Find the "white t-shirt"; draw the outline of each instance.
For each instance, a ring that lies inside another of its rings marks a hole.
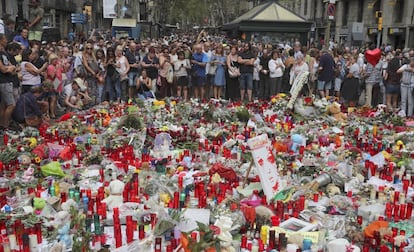
[[[270,78],[275,78],[284,76],[283,75],[283,71],[284,65],[281,59],[282,58],[277,58],[276,60],[272,59],[269,61],[268,65],[270,73]],[[277,66],[278,64],[279,66],[279,67]]]
[[[74,96],[76,96],[78,93],[79,92],[72,89],[72,85],[71,84],[67,84],[69,85],[64,86],[62,94],[63,96],[63,98]]]
[[[3,34],[5,33],[5,27],[4,22],[1,18],[0,21],[0,33]]]
[[[178,60],[174,62],[175,75],[178,77],[187,76],[187,70],[190,66],[190,64],[188,60],[186,59],[182,60]]]

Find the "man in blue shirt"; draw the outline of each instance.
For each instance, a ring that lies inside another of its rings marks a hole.
[[[208,61],[208,56],[203,52],[201,44],[198,44],[194,46],[194,52],[192,56],[191,63],[193,64],[192,68],[193,74],[192,78],[192,82],[194,89],[194,97],[202,99],[204,96],[204,91],[205,93],[204,87],[206,83],[206,65]]]
[[[23,28],[20,33],[20,35],[16,35],[13,40],[18,43],[19,43],[24,46],[25,49],[29,48],[28,31],[26,28]]]

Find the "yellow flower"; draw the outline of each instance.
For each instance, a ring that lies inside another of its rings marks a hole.
[[[34,148],[37,144],[37,139],[33,137],[32,136],[29,140],[30,144],[29,145],[30,148]]]
[[[174,106],[176,105],[176,101],[172,100],[174,101],[171,101],[171,105]]]
[[[277,101],[277,100],[274,96],[271,100],[272,103],[276,103]]]
[[[37,156],[38,157],[35,157],[34,161],[36,162],[34,163],[38,163],[37,164],[41,162],[41,158]]]

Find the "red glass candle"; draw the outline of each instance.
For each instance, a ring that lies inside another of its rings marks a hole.
[[[156,237],[158,238],[155,238],[155,241],[154,252],[161,252],[162,250],[162,239],[160,237]]]
[[[133,241],[133,238],[134,230],[132,216],[126,216],[126,239],[127,243],[129,243]]]
[[[407,220],[411,219],[413,206],[413,203],[409,202],[411,203],[407,203],[406,214],[405,219],[409,219]]]
[[[139,225],[138,232],[138,236],[139,240],[143,240],[145,237],[144,225]]]
[[[404,220],[406,216],[406,204],[401,204],[400,207],[399,218],[402,220]]]
[[[320,201],[319,200],[319,193],[314,193],[313,197],[313,201],[316,202]]]
[[[394,204],[398,203],[399,202],[399,198],[400,192],[399,191],[395,191],[394,194]]]
[[[357,222],[360,226],[361,224],[362,226],[363,220],[362,216],[357,216]]]

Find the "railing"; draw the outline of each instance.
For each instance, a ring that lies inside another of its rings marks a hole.
[[[66,11],[71,12],[75,12],[76,10],[76,3],[73,1],[75,0],[42,0],[42,5],[44,8],[48,8]]]

